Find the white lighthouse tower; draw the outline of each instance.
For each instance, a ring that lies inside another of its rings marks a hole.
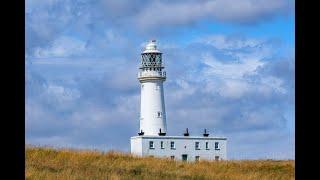
[[[141,91],[140,126],[140,131],[146,135],[159,135],[159,133],[164,134],[167,132],[166,121],[166,117],[163,86],[163,83],[166,79],[166,74],[164,70],[163,72],[164,67],[162,63],[162,54],[157,48],[156,41],[152,40],[146,45],[145,49],[141,54],[141,60],[140,71],[138,75],[138,78],[141,84]]]
[[[156,41],[152,39],[146,46],[141,55],[141,63],[139,68],[138,79],[141,85],[141,95],[140,128],[137,136],[130,137],[131,145],[131,153],[140,156],[155,156],[187,161],[212,160],[225,160],[227,157],[226,153],[227,139],[228,138],[215,136],[210,138],[205,128],[204,133],[199,136],[190,136],[188,129],[180,136],[168,136],[167,132],[166,115],[164,97],[163,83],[166,79],[166,72],[165,74],[162,58],[162,53],[157,48]]]

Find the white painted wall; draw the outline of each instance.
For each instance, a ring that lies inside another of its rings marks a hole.
[[[227,160],[227,139],[222,137],[196,137],[188,136],[190,137],[182,136],[135,136],[131,138],[131,153],[136,155],[143,156],[167,157],[174,156],[176,160],[182,160],[182,154],[187,154],[188,158],[188,161],[194,161],[196,156],[200,156],[200,160],[215,160],[215,156],[219,156],[219,160]],[[149,141],[154,141],[154,149],[149,149]],[[200,150],[195,150],[195,142],[200,142]],[[171,140],[175,142],[175,149],[170,149],[170,144]],[[219,150],[215,149],[214,143],[219,142]],[[164,143],[164,149],[160,149],[160,143],[162,140]],[[209,149],[205,149],[205,142],[209,142]]]
[[[141,143],[142,145],[142,139],[140,138],[136,138],[132,139],[131,137],[131,153],[137,155],[142,156],[142,148]]]
[[[166,74],[163,70],[164,67],[160,67],[163,60],[157,61],[158,65],[154,64],[155,62],[150,60],[156,60],[150,57],[161,57],[159,53],[161,53],[157,48],[155,41],[154,39],[147,44],[145,49],[142,54],[142,62],[146,57],[151,64],[152,65],[142,65],[140,72],[138,74],[138,78],[141,84],[141,92],[140,123],[140,127],[139,132],[143,131],[145,135],[158,135],[159,132],[165,133],[167,132],[166,119],[165,105],[164,98],[163,83],[166,78]],[[147,53],[145,57],[144,53]]]
[[[141,97],[140,128],[139,133],[141,130],[146,133],[144,134],[147,135],[158,135],[160,127],[162,132],[167,132],[166,119],[165,105],[164,102],[163,81],[161,80],[148,80],[150,81],[142,82],[141,85]],[[161,112],[160,117],[158,116],[158,112]]]

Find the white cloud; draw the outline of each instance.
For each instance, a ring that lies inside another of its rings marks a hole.
[[[59,57],[66,57],[74,55],[80,55],[84,53],[86,49],[86,42],[83,41],[76,38],[74,38],[67,36],[62,36],[52,42],[52,45],[46,48],[36,48],[34,53],[34,57],[38,58]]]
[[[59,104],[63,104],[71,101],[75,101],[75,100],[80,98],[81,97],[80,92],[76,89],[72,89],[57,85],[51,84],[49,84],[48,88],[47,86],[47,90],[43,95],[43,96],[53,98],[58,100]]]
[[[202,62],[210,67],[211,68],[206,69],[204,73],[208,75],[214,75],[219,76],[223,78],[237,79],[241,79],[246,75],[250,75],[255,74],[257,69],[265,64],[264,62],[258,59],[240,59],[239,61],[223,62],[220,61],[212,55],[208,54],[204,54],[202,58]]]
[[[261,0],[244,0],[240,1],[226,0],[204,1],[194,1],[179,1],[172,3],[167,3],[163,1],[154,1],[140,11],[136,18],[139,26],[137,27],[148,28],[156,28],[162,25],[174,25],[189,24],[197,21],[201,19],[217,20],[220,21],[238,23],[254,23],[278,15],[285,14],[291,11],[294,5],[292,2],[284,0],[271,0],[267,1]]]
[[[261,41],[254,39],[250,39],[230,37],[223,35],[219,34],[221,35],[214,35],[208,36],[204,38],[201,38],[195,41],[196,42],[207,44],[212,46],[218,49],[223,50],[234,50],[249,47],[254,47],[262,43],[261,42]]]
[[[249,85],[246,81],[236,80],[226,80],[224,84],[222,86],[218,87],[218,91],[221,96],[231,98],[240,98],[246,93],[250,92],[251,91],[250,87],[251,89],[250,83]]]
[[[288,91],[283,87],[283,80],[279,78],[273,76],[269,76],[261,79],[261,83],[272,88],[273,89],[277,92],[284,94]]]

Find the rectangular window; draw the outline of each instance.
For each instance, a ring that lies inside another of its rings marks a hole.
[[[175,149],[175,145],[174,141],[171,141],[170,144],[171,149]]]
[[[195,156],[195,160],[196,162],[200,160],[200,156]]]
[[[219,160],[219,156],[215,156],[215,159],[216,161]]]
[[[215,150],[220,150],[219,147],[219,142],[215,142]]]
[[[158,111],[157,114],[158,119],[159,118],[162,117],[162,112]]]
[[[199,142],[195,142],[195,149],[197,150],[201,149],[200,148]]]
[[[210,143],[206,142],[206,150],[209,150],[209,144]]]
[[[183,161],[187,161],[188,159],[188,155],[186,154],[182,154],[182,159]]]
[[[154,149],[154,142],[153,141],[149,141],[149,149]]]
[[[164,149],[164,144],[162,140],[160,143],[161,149]]]

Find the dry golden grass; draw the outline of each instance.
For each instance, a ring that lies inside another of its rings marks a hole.
[[[218,161],[202,161],[195,163],[189,163],[178,161],[172,161],[168,159],[162,159],[149,157],[138,158],[128,154],[112,151],[105,153],[97,151],[62,149],[31,147],[26,147],[26,159],[25,163],[26,167],[25,171],[26,175],[26,179],[65,179],[69,180],[78,179],[138,179],[224,179],[234,179],[236,180],[251,179],[267,180],[272,179],[295,179],[294,171],[295,167],[293,160],[285,160],[281,161],[271,160],[264,160]]]

